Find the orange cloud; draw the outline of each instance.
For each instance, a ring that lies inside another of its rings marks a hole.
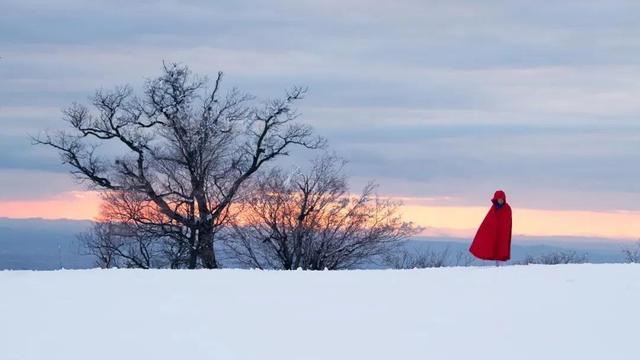
[[[0,216],[14,218],[34,218],[57,219],[94,219],[99,214],[100,200],[98,193],[86,191],[75,191],[73,192],[66,192],[51,198],[34,200],[10,201],[0,201]]]

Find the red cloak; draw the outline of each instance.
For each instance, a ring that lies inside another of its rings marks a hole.
[[[475,257],[486,260],[495,260],[506,261],[510,259],[511,242],[512,232],[512,212],[510,207],[507,203],[504,191],[497,190],[492,200],[493,205],[484,219],[477,232],[469,250]],[[500,198],[504,199],[504,204],[498,207],[497,200]]]

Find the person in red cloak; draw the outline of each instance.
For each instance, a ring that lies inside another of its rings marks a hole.
[[[476,234],[469,250],[475,257],[486,260],[506,261],[510,259],[512,231],[512,211],[509,205],[506,201],[506,195],[504,191],[500,190],[495,192],[492,201],[493,205],[485,217]]]

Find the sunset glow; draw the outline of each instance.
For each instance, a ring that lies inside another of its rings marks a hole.
[[[514,234],[533,236],[580,236],[635,240],[640,232],[640,212],[635,211],[615,212],[604,212],[569,210],[563,211],[557,210],[531,209],[514,207]],[[0,216],[13,218],[78,219],[94,219],[99,215],[100,199],[98,193],[77,191],[65,193],[48,199],[25,201],[0,201]],[[471,237],[487,212],[488,207],[472,206],[437,206],[405,205],[399,210],[406,219],[425,228],[422,235],[441,236]]]
[[[604,212],[582,211],[567,211],[513,208],[513,231],[515,235],[544,236],[574,236],[599,237],[617,239],[636,239],[640,233],[640,212]],[[471,237],[487,212],[488,207],[402,206],[402,213],[407,219],[427,228],[424,233],[428,235]]]
[[[75,191],[61,194],[50,198],[38,200],[6,201],[0,201],[0,217],[19,218],[69,219],[79,220],[94,219],[99,214],[100,200],[98,193],[85,191]]]

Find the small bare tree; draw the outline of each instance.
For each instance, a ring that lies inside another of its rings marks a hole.
[[[288,174],[277,168],[257,180],[249,198],[243,204],[243,214],[240,222],[236,223],[227,243],[230,249],[243,264],[258,268],[295,269],[299,268],[315,270],[352,268],[366,260],[386,253],[403,239],[415,233],[417,229],[413,224],[403,221],[397,213],[397,203],[377,197],[374,192],[375,186],[370,183],[358,197],[349,193],[346,178],[342,171],[344,162],[335,156],[324,156],[314,161],[308,173],[299,172]]]
[[[103,201],[101,209],[101,217],[106,221],[119,224],[120,232],[129,234],[129,237],[136,238],[140,242],[149,239],[153,240],[154,257],[156,265],[162,267],[181,268],[186,267],[192,269],[197,260],[195,249],[198,243],[198,233],[187,227],[180,224],[165,216],[162,212],[157,210],[156,204],[137,193],[122,191],[109,191],[102,194]]]
[[[640,241],[639,241],[633,246],[635,247],[627,248],[622,250],[625,258],[626,262],[631,263],[640,263]]]
[[[102,194],[102,203],[100,217],[97,222],[89,232],[80,235],[80,239],[91,254],[95,255],[98,260],[97,265],[104,267],[116,266],[141,268],[164,267],[179,268],[188,265],[188,255],[194,253],[187,251],[189,242],[188,231],[176,225],[155,209],[153,202],[144,200],[139,194],[125,191],[109,191]]]
[[[448,266],[449,250],[450,252],[449,246],[441,250],[432,250],[428,248],[419,250],[410,251],[406,249],[390,253],[383,257],[383,263],[388,266],[394,269],[434,268],[443,267]]]
[[[522,262],[523,265],[534,264],[554,265],[559,264],[582,263],[588,262],[588,258],[587,254],[579,254],[575,251],[558,251],[545,254],[535,257],[528,255]]]
[[[214,249],[214,241],[221,228],[228,222],[232,205],[238,198],[244,184],[266,164],[277,158],[288,154],[293,145],[315,149],[323,146],[323,139],[313,137],[310,127],[295,122],[297,115],[292,106],[304,97],[306,89],[293,87],[283,98],[256,104],[251,96],[234,89],[224,94],[221,89],[222,73],[218,75],[212,86],[207,80],[193,75],[188,68],[174,64],[164,66],[162,75],[147,82],[141,95],[136,95],[128,85],[111,91],[97,91],[90,106],[75,104],[64,110],[65,119],[70,125],[71,131],[48,133],[36,139],[35,143],[50,146],[58,151],[63,162],[71,167],[71,172],[94,188],[136,199],[144,208],[145,221],[127,229],[133,231],[144,230],[143,237],[155,232],[162,243],[181,231],[180,240],[169,244],[169,251],[175,253],[188,268],[215,268],[219,266]],[[99,145],[112,144],[111,151],[99,152]]]
[[[460,250],[456,253],[453,265],[456,266],[468,266],[472,265],[475,261],[474,257],[466,250]]]
[[[136,232],[127,224],[107,222],[108,223],[97,222],[90,231],[83,233],[78,236],[90,255],[96,256],[96,265],[103,268],[120,267],[148,269],[154,267],[160,267],[158,252],[158,245],[155,238],[149,237],[140,232]]]
[[[112,236],[111,232],[109,228],[109,224],[101,223],[95,223],[90,230],[79,234],[77,238],[87,251],[86,254],[94,256],[96,266],[103,268],[119,267],[117,252],[112,244],[116,241]]]
[[[434,268],[452,266],[468,266],[473,263],[473,259],[466,251],[462,250],[458,251],[455,255],[451,255],[450,249],[448,246],[440,250],[434,250],[430,248],[412,250],[404,249],[386,254],[382,259],[383,264],[394,269]]]

